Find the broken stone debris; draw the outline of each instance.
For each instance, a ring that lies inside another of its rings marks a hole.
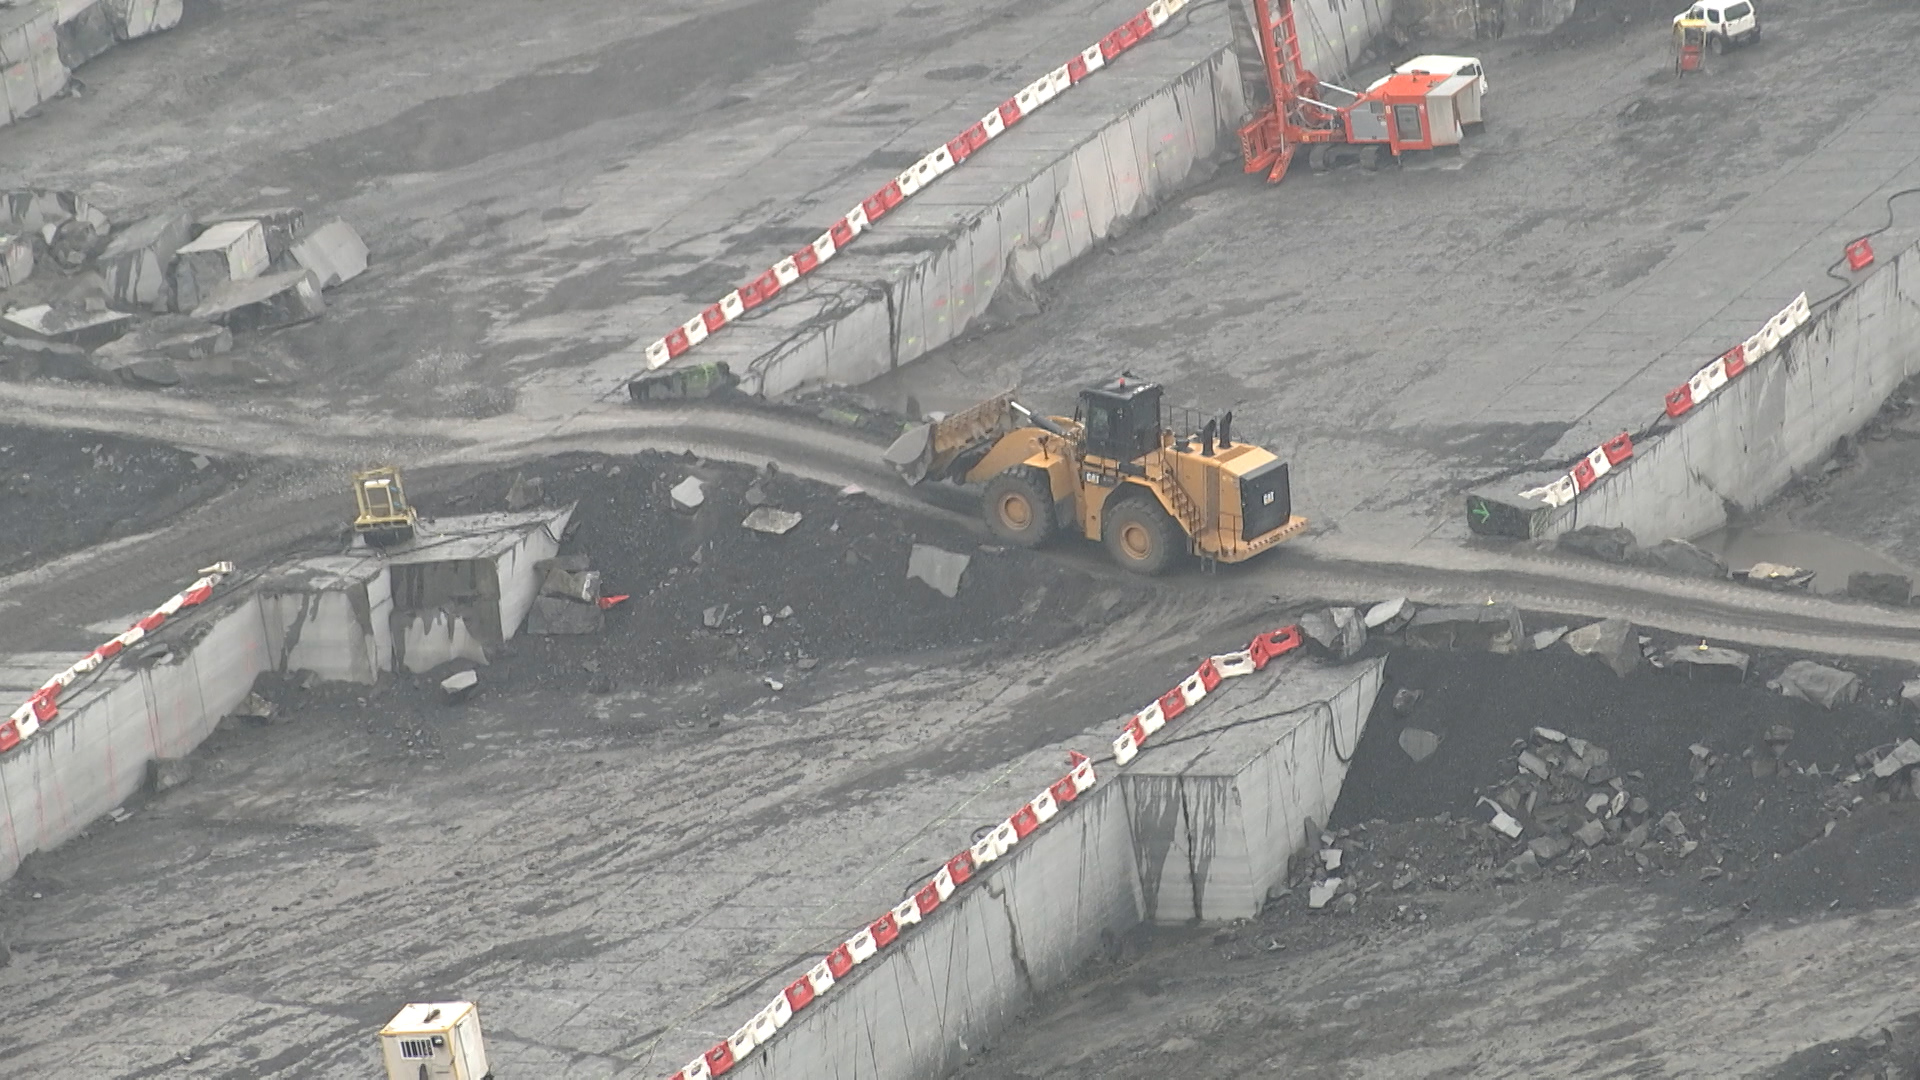
[[[750,512],[742,523],[745,528],[768,535],[783,535],[795,528],[802,520],[803,514],[781,510],[766,506],[759,506]]]
[[[546,636],[583,635],[597,633],[604,627],[605,614],[597,604],[582,603],[559,596],[538,596],[535,600],[527,618],[527,633]]]
[[[1637,668],[1642,658],[1637,636],[1632,625],[1624,619],[1608,619],[1569,632],[1565,639],[1568,647],[1577,654],[1591,656],[1599,660],[1621,677],[1625,677]]]
[[[145,787],[149,794],[158,794],[180,786],[192,779],[193,765],[191,758],[155,758],[148,760]]]
[[[1563,551],[1613,563],[1626,563],[1636,553],[1636,539],[1632,531],[1622,528],[1606,528],[1598,526],[1585,526],[1560,535],[1556,545]]]
[[[456,673],[442,680],[440,685],[443,701],[449,704],[459,703],[468,700],[477,693],[479,682],[478,672],[470,669]]]
[[[277,711],[276,704],[257,693],[251,693],[240,705],[236,707],[231,715],[256,722],[270,721]]]
[[[1437,751],[1441,738],[1435,733],[1421,729],[1408,727],[1402,730],[1398,738],[1399,745],[1415,763],[1424,761]]]
[[[1786,696],[1800,699],[1830,710],[1836,705],[1855,701],[1861,682],[1856,674],[1805,660],[1799,660],[1790,664],[1768,685]]]
[[[1744,571],[1734,573],[1735,578],[1744,580],[1751,584],[1780,591],[1803,591],[1809,588],[1815,576],[1815,571],[1775,563],[1759,562]]]
[[[586,570],[574,571],[556,566],[548,571],[542,583],[540,595],[557,597],[580,603],[597,605],[601,597],[601,576],[598,571]]]
[[[318,318],[325,312],[325,303],[320,288],[308,270],[295,270],[222,283],[214,287],[191,312],[194,318],[224,324],[236,330],[268,331],[295,325]]]
[[[1894,606],[1908,606],[1912,598],[1912,581],[1906,575],[1860,571],[1848,575],[1847,595],[1857,598]]]
[[[1398,631],[1413,617],[1414,611],[1412,606],[1406,598],[1396,598],[1373,605],[1367,612],[1364,621],[1366,629],[1389,634]]]
[[[676,508],[683,511],[690,512],[699,509],[704,503],[704,484],[699,478],[690,476],[682,480],[671,489],[670,496]]]
[[[1912,739],[1905,739],[1895,746],[1892,750],[1875,762],[1871,770],[1875,777],[1883,779],[1891,778],[1901,771],[1916,765],[1920,765],[1920,743]]]
[[[1413,616],[1405,628],[1405,639],[1412,645],[1431,648],[1483,650],[1496,653],[1512,653],[1517,651],[1523,633],[1519,611],[1511,604],[1500,603],[1471,607],[1440,607],[1423,609]]]
[[[1318,910],[1325,908],[1327,904],[1331,902],[1338,893],[1342,882],[1339,877],[1331,877],[1315,883],[1310,887],[1308,905],[1311,910]]]
[[[34,270],[34,247],[31,238],[25,235],[0,229],[0,289],[8,289],[25,282]]]
[[[930,545],[914,544],[911,550],[907,570],[907,578],[920,580],[944,596],[951,598],[956,596],[971,560],[971,556],[950,552]]]
[[[191,222],[187,214],[177,212],[158,214],[144,219],[113,236],[96,261],[96,266],[104,278],[109,296],[117,304],[165,311],[171,303],[168,271],[179,249],[190,242]]]
[[[1308,613],[1300,618],[1299,625],[1304,635],[1317,647],[1317,651],[1338,660],[1350,659],[1365,647],[1367,632],[1366,627],[1356,608],[1338,607]]]
[[[365,272],[369,258],[368,248],[356,231],[344,221],[333,220],[291,244],[290,253],[299,266],[312,273],[322,288],[332,288],[351,280]]]
[[[1713,579],[1726,579],[1731,575],[1727,564],[1715,555],[1687,541],[1680,539],[1668,539],[1645,550],[1642,557],[1645,562],[1685,576]]]
[[[1737,683],[1744,681],[1750,662],[1749,655],[1741,651],[1720,647],[1712,647],[1703,642],[1693,646],[1677,646],[1664,653],[1664,666],[1673,671],[1686,674],[1691,678]]]
[[[167,315],[151,319],[139,324],[126,334],[94,351],[94,358],[106,368],[116,368],[122,363],[145,357],[154,357],[180,361],[190,361],[224,354],[231,351],[234,337],[228,328],[184,316]]]
[[[1910,708],[1920,709],[1920,679],[1906,680],[1902,685],[1901,700]]]
[[[229,221],[212,226],[176,251],[170,273],[174,311],[192,312],[208,302],[223,285],[255,279],[267,272],[269,263],[264,229],[257,221]]]
[[[544,481],[539,477],[527,477],[522,474],[517,474],[505,498],[506,509],[510,512],[518,512],[540,505],[544,500]]]
[[[64,302],[57,305],[42,304],[14,310],[0,318],[0,330],[56,343],[91,349],[110,342],[124,334],[134,322],[134,316],[109,309],[102,303],[85,302],[79,303]]]
[[[1569,630],[1566,626],[1536,631],[1531,637],[1530,642],[1533,651],[1545,650],[1565,637]]]
[[[1564,835],[1553,834],[1534,838],[1528,842],[1528,850],[1542,863],[1549,862],[1572,849],[1573,841]]]
[[[1340,869],[1344,855],[1343,850],[1336,848],[1326,848],[1319,852],[1320,861],[1327,871],[1334,871]]]

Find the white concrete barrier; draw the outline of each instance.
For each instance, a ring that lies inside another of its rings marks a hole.
[[[1379,688],[1385,661],[1373,660],[1342,668],[1318,668],[1288,660],[1279,670],[1222,686],[1226,707],[1212,701],[1139,756],[1134,766],[1106,779],[988,867],[893,946],[860,966],[728,1075],[778,1080],[892,1080],[945,1075],[1083,971],[1087,962],[1144,923],[1240,918],[1257,913],[1271,884],[1283,879],[1288,858],[1306,847],[1308,824],[1326,821]]]
[[[207,737],[219,720],[245,700],[256,677],[274,666],[259,602],[248,595],[216,612],[194,617],[191,624],[200,628],[189,650],[176,651],[151,666],[140,665],[132,649],[91,686],[63,697],[59,719],[0,759],[0,882],[12,876],[24,856],[60,845],[142,788],[149,759],[182,757]]]
[[[1619,468],[1556,515],[1542,535],[1555,535],[1586,525],[1627,528],[1643,539],[1698,536],[1726,525],[1730,506],[1750,510],[1764,505],[1800,473],[1829,459],[1839,438],[1855,434],[1875,417],[1890,394],[1920,369],[1920,245],[1907,250],[1799,330],[1781,346],[1688,412],[1668,431],[1638,444],[1630,465]]]

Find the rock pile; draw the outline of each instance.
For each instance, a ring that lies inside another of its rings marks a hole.
[[[233,349],[233,333],[275,330],[317,318],[326,310],[322,291],[352,279],[367,269],[368,248],[350,226],[335,219],[309,231],[304,210],[293,206],[245,210],[196,219],[179,210],[160,213],[114,228],[106,215],[77,193],[24,189],[0,195],[0,375],[116,380],[145,387],[177,384],[182,363],[218,356]]]
[[[536,565],[536,573],[542,576],[542,585],[527,618],[527,632],[538,635],[576,635],[598,633],[605,625],[605,613],[601,604],[601,574],[589,568],[589,559],[583,555],[569,555],[543,561]]]

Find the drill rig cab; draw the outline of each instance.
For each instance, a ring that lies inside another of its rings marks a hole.
[[[912,484],[931,478],[984,484],[983,512],[987,525],[1002,541],[1034,548],[1065,532],[1103,543],[1119,566],[1147,575],[1164,571],[1184,552],[1212,562],[1242,562],[1305,530],[1306,520],[1292,515],[1288,467],[1267,449],[1233,440],[1231,413],[1203,422],[1190,410],[1167,408],[1159,384],[1124,376],[1082,391],[1073,418],[1040,416],[1004,394],[938,422],[908,430],[887,452],[887,460]]]

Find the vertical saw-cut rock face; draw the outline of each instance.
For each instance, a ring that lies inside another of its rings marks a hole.
[[[143,219],[112,238],[96,263],[112,299],[122,305],[164,309],[171,301],[165,273],[178,251],[189,242],[191,223],[184,213],[166,213]]]
[[[129,41],[174,28],[180,22],[184,12],[184,0],[103,0],[115,36],[122,41]]]
[[[0,231],[0,289],[10,288],[24,282],[32,273],[35,265],[33,245],[30,238],[20,234]]]

